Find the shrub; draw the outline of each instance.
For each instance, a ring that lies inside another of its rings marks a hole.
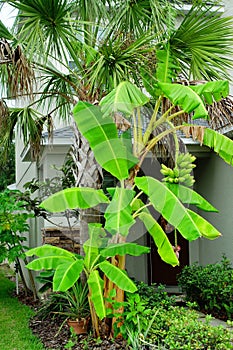
[[[178,278],[178,282],[182,289],[186,294],[186,300],[197,303],[200,310],[205,310],[206,312],[223,319],[232,319],[233,315],[233,272],[229,259],[228,261],[224,255],[220,263],[210,264],[204,267],[200,266],[196,263],[190,266],[185,266]]]
[[[132,338],[136,336],[138,332],[138,326],[140,329],[140,333],[143,333],[147,331],[149,321],[153,316],[158,308],[163,307],[165,310],[174,305],[174,297],[169,297],[165,290],[165,287],[161,285],[156,288],[156,285],[149,286],[143,282],[135,281],[138,289],[137,293],[125,293],[125,303],[119,303],[113,302],[112,304],[114,309],[116,310],[122,306],[124,306],[124,310],[123,314],[116,314],[112,315],[120,318],[125,320],[119,323],[120,327],[118,327],[118,323],[115,324],[115,334],[120,333],[126,340],[130,332]]]
[[[136,282],[137,287],[138,289],[138,293],[143,301],[144,301],[146,306],[151,309],[155,307],[159,307],[164,306],[162,307],[167,308],[175,304],[175,299],[173,296],[169,296],[167,292],[165,290],[165,286],[161,285],[156,286],[156,284],[154,284],[150,285],[150,286],[143,282]]]

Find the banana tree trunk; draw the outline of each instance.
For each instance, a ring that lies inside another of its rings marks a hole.
[[[104,296],[107,300],[111,294],[111,292],[114,288],[116,291],[116,295],[114,299],[115,302],[119,303],[123,303],[124,301],[124,291],[112,282],[105,276],[104,277]],[[111,258],[111,264],[115,266],[122,270],[125,270],[126,257],[117,255]],[[118,322],[118,326],[120,326],[121,321],[115,317],[114,316],[111,320],[107,320],[107,321],[111,336],[115,335],[114,334],[114,325],[117,321]],[[126,239],[122,235],[118,234],[114,236],[114,243],[124,243]],[[123,313],[124,309],[123,304],[119,309],[115,310],[113,310],[113,313],[117,312],[119,314]],[[112,308],[112,306],[110,302],[106,302],[106,308]],[[120,333],[117,337],[121,337]]]

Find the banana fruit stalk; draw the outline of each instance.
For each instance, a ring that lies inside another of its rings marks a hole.
[[[178,184],[180,183],[185,186],[190,187],[194,184],[195,180],[193,176],[191,175],[192,169],[196,167],[196,165],[192,163],[196,160],[196,157],[191,155],[190,153],[180,153],[177,158],[176,166],[172,169],[163,164],[161,166],[161,172],[164,176],[165,177],[161,180],[165,182]]]

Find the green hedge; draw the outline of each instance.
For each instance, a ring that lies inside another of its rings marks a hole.
[[[229,260],[224,256],[220,263],[210,264],[204,267],[200,266],[196,263],[190,266],[186,266],[182,271],[178,277],[178,281],[179,285],[186,294],[186,297],[188,301],[197,303],[200,310],[205,310],[206,312],[223,319],[233,320],[233,271]]]

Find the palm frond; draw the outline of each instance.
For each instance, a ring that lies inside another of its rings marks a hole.
[[[18,26],[19,30],[18,35],[20,39],[19,43],[24,44],[24,49],[30,57],[34,56],[36,54],[45,57],[50,53],[58,57],[62,57],[63,61],[67,56],[67,48],[70,44],[70,40],[75,38],[75,37],[72,27],[74,25],[71,19],[71,15],[73,7],[73,3],[69,1],[59,0],[26,0],[22,1],[10,1],[8,3],[19,10],[18,19]]]
[[[38,91],[39,97],[37,101],[36,100],[37,107],[41,107],[43,110],[47,110],[51,114],[58,114],[59,112],[59,117],[64,120],[68,120],[70,115],[71,109],[74,104],[74,96],[80,97],[78,88],[76,84],[78,80],[74,72],[66,70],[65,74],[51,65],[37,65],[38,69],[40,73],[39,84],[40,82],[40,90]]]
[[[0,19],[0,38],[3,38],[7,40],[13,40],[14,38],[13,34],[11,33],[3,23]]]
[[[124,37],[120,35],[113,39],[107,39],[101,44],[96,52],[95,61],[89,64],[85,77],[89,85],[89,94],[92,94],[96,91],[100,90],[99,99],[101,96],[101,91],[110,91],[116,87],[121,81],[127,80],[134,81],[137,85],[141,85],[140,74],[140,69],[143,67],[147,68],[151,63],[151,53],[153,53],[155,49],[151,43],[154,37],[155,36],[145,32],[139,39],[135,40],[130,36],[124,39]]]
[[[29,61],[26,58],[22,51],[20,46],[13,47],[6,39],[0,39],[0,52],[1,74],[1,78],[4,90],[4,85],[8,85],[5,88],[12,97],[16,97],[25,93],[31,96],[32,94],[34,79],[34,72]],[[2,67],[3,64],[6,67]]]
[[[233,39],[233,19],[230,17],[223,17],[218,13],[214,13],[209,9],[203,9],[200,5],[192,9],[184,18],[181,24],[171,37],[169,42],[173,54],[180,63],[180,65],[183,69],[182,74],[188,79],[203,79],[208,80],[226,78],[228,77],[227,69],[232,67],[232,59],[229,58],[233,51],[232,49]]]
[[[140,37],[142,35],[153,27],[153,31],[159,38],[161,35],[166,30],[170,29],[171,22],[173,26],[177,12],[174,5],[181,4],[181,1],[153,0],[138,0],[136,1],[126,0],[115,1],[115,6],[111,8],[111,20],[108,26],[107,30],[109,33],[114,32],[130,34],[136,38]]]
[[[6,158],[8,148],[14,137],[14,131],[17,124],[18,135],[21,135],[25,145],[30,144],[33,159],[35,159],[39,156],[42,133],[44,126],[47,126],[50,135],[52,131],[52,126],[50,116],[44,116],[37,111],[29,107],[23,108],[9,108],[8,112],[4,119],[1,120],[0,147],[2,152],[0,153]]]

